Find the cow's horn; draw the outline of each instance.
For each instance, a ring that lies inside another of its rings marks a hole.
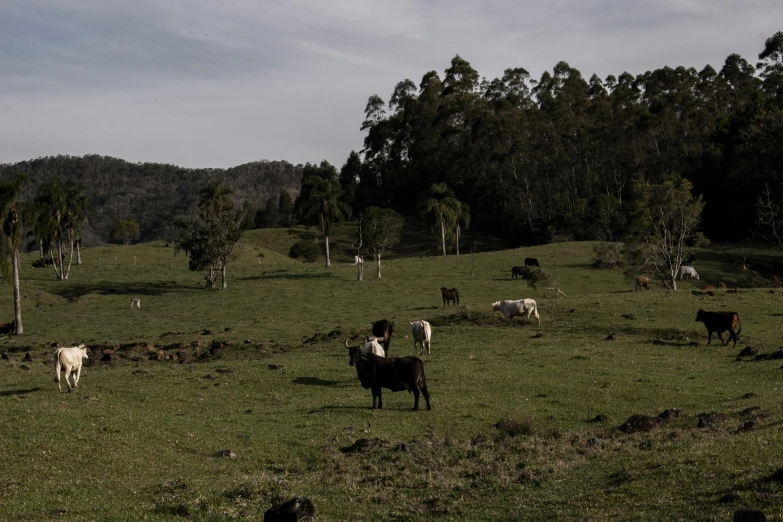
[[[347,340],[345,340],[345,344],[346,348],[350,348],[350,346],[348,344]]]

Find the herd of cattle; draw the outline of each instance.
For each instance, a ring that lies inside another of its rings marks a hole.
[[[386,388],[394,392],[406,390],[414,394],[414,410],[418,409],[419,397],[423,395],[429,411],[431,407],[422,360],[417,357],[388,357],[395,323],[384,319],[372,323],[372,336],[366,337],[363,345],[351,346],[345,341],[349,356],[349,364],[355,367],[362,387],[372,391],[373,408],[382,408],[382,389]],[[88,358],[87,347],[83,344],[73,347],[62,347],[57,349],[54,356],[57,389],[62,391],[60,383],[61,370],[65,371],[65,380],[70,391],[78,385],[83,360]],[[708,333],[708,346],[713,333],[717,334],[724,346],[733,339],[735,347],[741,327],[737,312],[711,312],[699,309],[695,321],[704,323]],[[537,301],[527,298],[516,300],[505,300],[492,303],[492,311],[501,312],[508,321],[517,316],[524,316],[526,323],[532,314],[541,325]],[[410,322],[415,353],[422,356],[426,347],[427,355],[431,354],[432,329],[430,323],[424,320]],[[459,291],[455,288],[441,287],[444,308],[449,304],[459,305]],[[536,258],[526,258],[524,266],[512,266],[512,278],[516,279],[534,266],[541,267]],[[679,273],[681,279],[686,275],[693,279],[700,279],[693,266],[683,265]],[[650,278],[640,275],[636,280],[636,290],[650,290]],[[722,333],[729,331],[729,338],[724,342]],[[73,375],[73,387],[69,380]],[[132,299],[131,307],[135,306]]]

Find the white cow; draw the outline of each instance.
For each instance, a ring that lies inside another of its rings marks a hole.
[[[345,346],[350,350],[354,350],[359,349],[361,353],[365,354],[370,353],[381,357],[385,357],[385,353],[382,345],[379,341],[383,338],[371,337],[366,337],[366,343],[360,347],[349,347],[347,339],[345,342]]]
[[[130,301],[130,306],[131,310],[135,305],[135,307],[140,308],[140,298],[131,298]]]
[[[363,260],[362,256],[354,256],[354,265],[361,264],[363,264]]]
[[[679,270],[679,278],[682,280],[685,275],[688,275],[688,279],[699,279],[699,275],[696,271],[692,266],[682,265]]]
[[[54,356],[56,375],[55,381],[58,386],[58,390],[62,391],[60,383],[60,376],[61,368],[65,369],[65,379],[70,391],[72,389],[69,377],[73,371],[74,379],[73,388],[77,387],[82,366],[82,360],[88,358],[86,345],[82,343],[74,347],[62,347],[57,349]]]
[[[540,318],[535,300],[528,298],[524,299],[516,300],[508,300],[498,301],[492,304],[493,311],[501,311],[508,320],[516,316],[526,315],[525,321],[528,321],[532,312],[538,320],[538,324],[540,325]]]
[[[419,354],[423,355],[425,345],[429,356],[431,353],[430,349],[431,343],[431,326],[426,320],[419,320],[410,323],[412,326],[412,334],[414,341],[414,348]],[[421,351],[417,350],[419,345],[421,345]]]

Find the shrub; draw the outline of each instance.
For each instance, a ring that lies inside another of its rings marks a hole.
[[[611,242],[604,243],[600,243],[594,247],[594,254],[593,265],[595,268],[606,269],[611,269],[623,266],[622,255],[619,244]]]
[[[311,263],[317,261],[317,260],[321,254],[321,249],[318,244],[310,241],[298,241],[289,249],[289,257],[296,259],[302,259],[307,262]]]

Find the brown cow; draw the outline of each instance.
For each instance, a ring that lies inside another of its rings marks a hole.
[[[643,288],[646,290],[650,290],[650,279],[644,276],[640,276],[636,278],[636,283],[635,290],[637,291],[642,289]]]
[[[513,267],[512,268],[512,279],[518,279],[519,276],[523,276],[529,269],[529,268],[522,266],[515,266]]]
[[[459,304],[459,291],[455,288],[448,289],[445,287],[441,287],[443,303],[445,309],[447,302],[452,302],[455,306]]]
[[[708,331],[708,345],[710,344],[712,333],[716,332],[721,341],[724,346],[733,339],[735,347],[741,328],[740,320],[737,313],[728,311],[710,312],[699,309],[695,321],[704,323]],[[721,333],[728,330],[730,333],[729,339],[724,343]],[[740,326],[735,335],[734,330],[736,326]]]
[[[726,284],[722,282],[719,282],[718,286],[723,289],[727,288]]]

